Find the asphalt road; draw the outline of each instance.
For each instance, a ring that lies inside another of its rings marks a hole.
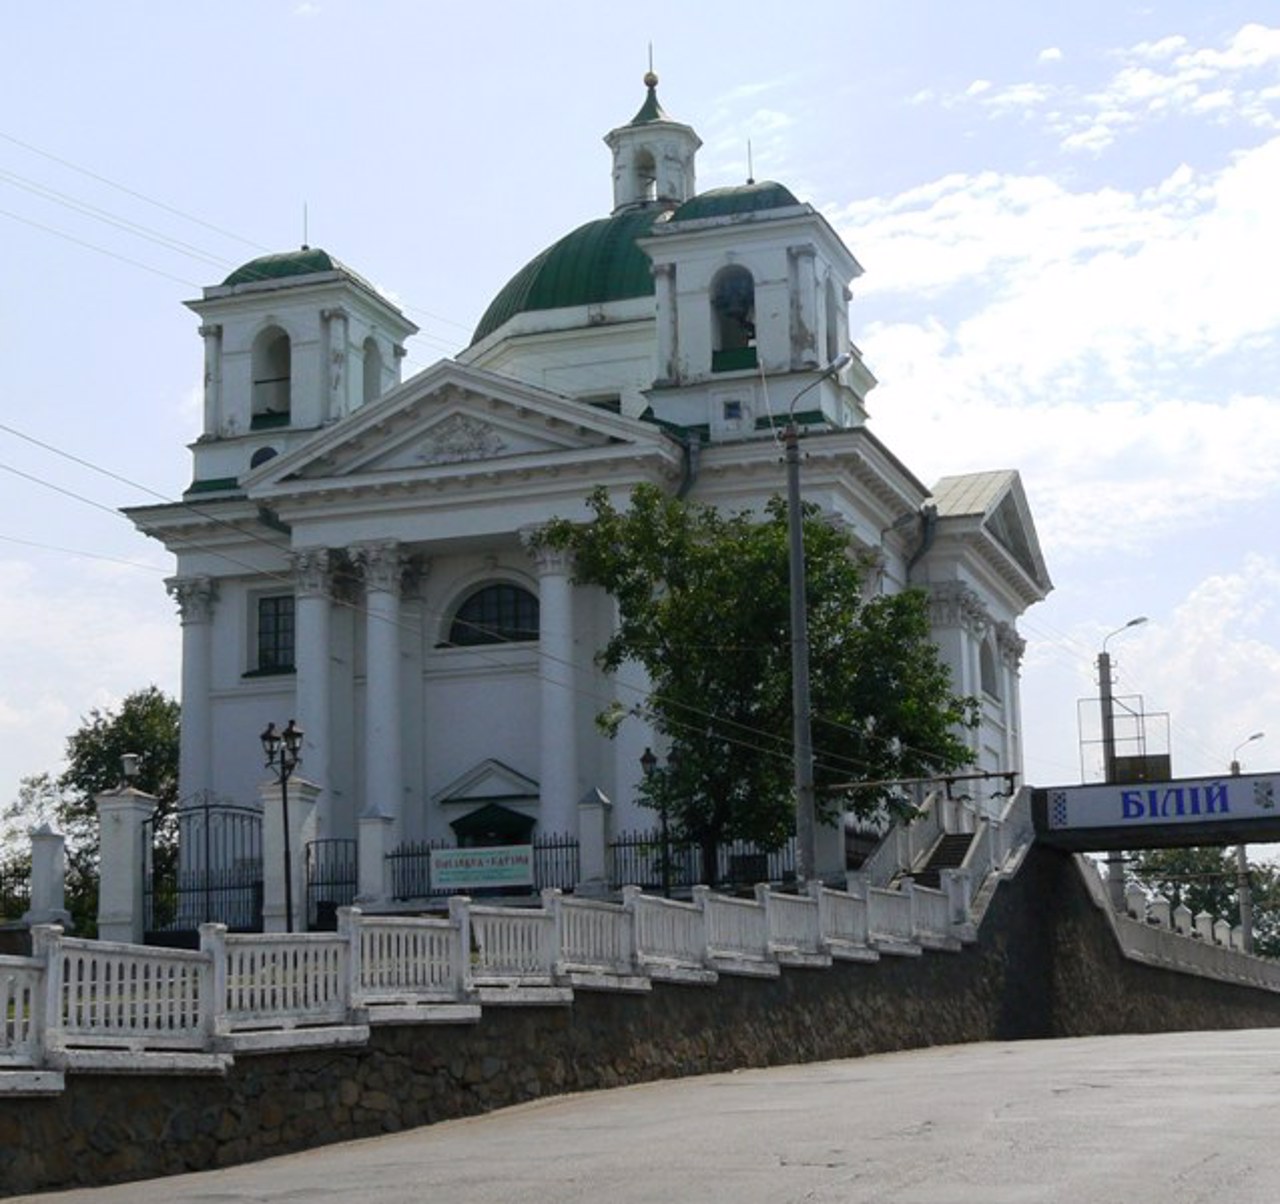
[[[959,1046],[844,1061],[702,1077],[542,1101],[482,1117],[321,1149],[232,1169],[106,1188],[18,1198],[49,1204],[225,1204],[244,1201],[324,1201],[468,1204],[566,1204],[864,1202],[907,1204],[1066,1202],[1276,1204],[1280,1199],[1280,1029]]]

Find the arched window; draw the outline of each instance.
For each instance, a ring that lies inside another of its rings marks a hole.
[[[634,162],[636,180],[635,196],[644,201],[655,201],[657,197],[657,172],[653,154],[646,148],[638,150]]]
[[[980,649],[979,671],[981,688],[984,694],[995,699],[1001,698],[1000,677],[996,656],[990,640],[984,640]]]
[[[363,385],[362,398],[365,403],[373,401],[380,395],[382,388],[383,361],[381,351],[375,338],[371,336],[365,339],[363,346]]]
[[[754,368],[757,364],[754,292],[754,277],[745,267],[734,265],[724,268],[713,280],[711,294],[712,316],[712,372]]]
[[[291,393],[291,347],[288,335],[278,327],[268,327],[257,336],[252,347],[252,393],[251,428],[257,429],[287,425],[290,419]]]
[[[495,584],[482,587],[470,594],[457,609],[450,627],[448,645],[463,647],[507,643],[537,641],[539,631],[539,604],[537,598],[527,590],[513,584]]]
[[[249,464],[250,469],[255,469],[276,456],[277,452],[275,448],[268,446],[257,449],[252,455]]]

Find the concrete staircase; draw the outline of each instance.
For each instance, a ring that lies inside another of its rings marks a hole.
[[[940,870],[958,868],[962,865],[973,839],[973,834],[965,834],[944,834],[934,847],[923,867],[915,871],[912,876],[918,885],[939,889],[941,884]]]

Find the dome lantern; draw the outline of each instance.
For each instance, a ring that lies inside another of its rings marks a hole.
[[[651,70],[643,77],[648,92],[645,101],[631,122],[610,132],[604,139],[613,154],[614,214],[650,205],[671,207],[691,198],[695,192],[695,155],[702,142],[690,126],[671,120],[662,108],[657,96],[658,77]]]

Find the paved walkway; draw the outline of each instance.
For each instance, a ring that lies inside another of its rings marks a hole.
[[[1232,1204],[1272,1204],[1280,1198],[1280,1029],[950,1047],[846,1061],[704,1077],[550,1100],[470,1119],[214,1172],[101,1189],[24,1198],[46,1204],[226,1204],[243,1201],[511,1204],[527,1201],[543,1204],[721,1204],[783,1204],[787,1202],[929,1204],[1119,1201],[1129,1204],[1176,1204],[1230,1200]]]

